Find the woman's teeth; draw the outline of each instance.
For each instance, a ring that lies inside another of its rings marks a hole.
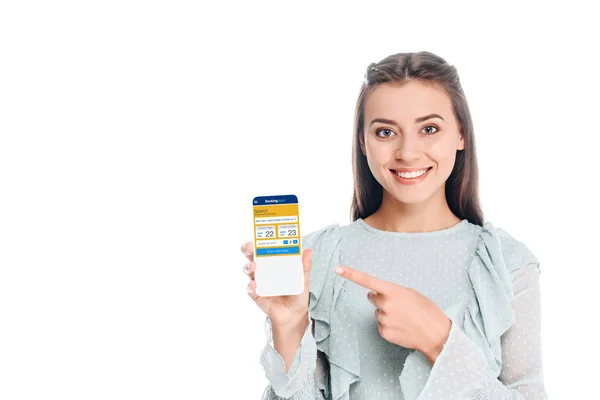
[[[424,174],[429,169],[423,169],[423,170],[408,172],[400,172],[396,171],[396,174],[401,177],[406,178],[415,178],[420,176]]]

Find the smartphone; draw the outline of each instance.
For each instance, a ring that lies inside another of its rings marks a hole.
[[[302,249],[298,200],[296,195],[273,195],[271,196],[258,196],[253,199],[254,252],[256,293],[263,297],[301,294],[304,290],[304,279],[302,259]]]

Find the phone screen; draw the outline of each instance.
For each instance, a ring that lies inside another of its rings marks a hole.
[[[258,196],[253,199],[254,227],[255,255],[256,258],[275,257],[296,256],[301,254],[299,211],[297,195],[274,195],[272,196]]]

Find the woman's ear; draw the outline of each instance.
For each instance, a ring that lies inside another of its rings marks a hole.
[[[464,136],[461,131],[458,145],[457,150],[464,150],[465,146],[464,140]]]
[[[366,158],[366,151],[364,141],[364,136],[362,132],[360,132],[359,137],[359,142],[361,151]]]

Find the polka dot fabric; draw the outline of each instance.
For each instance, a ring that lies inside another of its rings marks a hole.
[[[391,232],[378,230],[359,219],[345,226],[330,225],[303,237],[303,247],[313,249],[310,284],[309,323],[288,374],[284,372],[284,361],[273,348],[270,321],[266,318],[267,342],[260,356],[269,383],[262,394],[262,400],[291,399],[345,400],[374,399],[424,400],[429,399],[548,399],[543,382],[540,336],[541,303],[538,261],[525,245],[489,223],[481,227],[465,220],[445,230],[419,233]],[[332,270],[340,263],[403,286],[414,288],[434,301],[452,321],[449,337],[433,366],[421,352],[390,343],[380,337],[373,306],[367,299],[368,290],[335,274]]]

